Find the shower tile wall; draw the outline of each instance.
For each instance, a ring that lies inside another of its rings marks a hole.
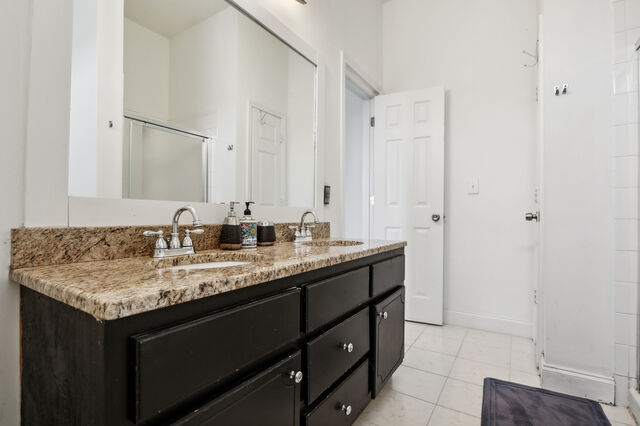
[[[638,57],[633,45],[640,37],[640,0],[619,0],[612,2],[614,21],[614,41],[615,45],[613,63],[614,120],[613,131],[615,146],[615,276],[615,361],[616,405],[628,405],[628,387],[637,385],[638,301],[640,243],[638,236],[640,215],[638,205],[639,201],[638,174],[640,159],[638,132]]]

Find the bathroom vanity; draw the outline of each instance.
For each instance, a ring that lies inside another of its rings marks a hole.
[[[232,253],[215,250],[173,259],[132,258],[12,269],[11,278],[21,284],[22,358],[22,420],[24,424],[133,425],[169,424],[194,425],[351,425],[404,359],[404,243],[373,241],[361,243],[317,241],[308,244],[281,243],[249,252]],[[183,265],[242,260],[248,264],[210,269],[183,269]]]

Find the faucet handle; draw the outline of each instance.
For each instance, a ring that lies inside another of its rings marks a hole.
[[[164,233],[161,229],[157,231],[144,231],[143,234],[144,236],[149,237],[153,236],[157,237],[155,244],[155,248],[158,249],[164,249],[168,248],[166,240],[164,238]]]
[[[205,230],[201,229],[197,229],[191,230],[187,229],[186,231],[185,229],[185,236],[182,243],[182,247],[193,247],[193,242],[190,235],[193,234],[203,234]]]

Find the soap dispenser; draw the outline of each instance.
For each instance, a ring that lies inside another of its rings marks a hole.
[[[242,236],[240,224],[235,212],[234,207],[238,202],[229,201],[230,208],[228,214],[225,218],[222,226],[220,238],[220,248],[227,250],[237,250],[242,248]]]
[[[255,202],[245,202],[246,206],[244,213],[244,215],[241,220],[240,223],[242,238],[242,248],[257,248],[257,223],[256,219],[252,217],[252,214],[249,206]]]

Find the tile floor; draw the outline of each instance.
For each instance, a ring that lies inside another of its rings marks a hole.
[[[533,386],[540,386],[540,380],[534,360],[534,346],[530,339],[448,325],[440,327],[407,322],[405,333],[405,359],[378,397],[371,403],[357,421],[355,426],[403,426],[424,425],[435,426],[480,425],[482,396],[483,377],[492,377]],[[626,408],[602,405],[613,425],[637,425]]]

